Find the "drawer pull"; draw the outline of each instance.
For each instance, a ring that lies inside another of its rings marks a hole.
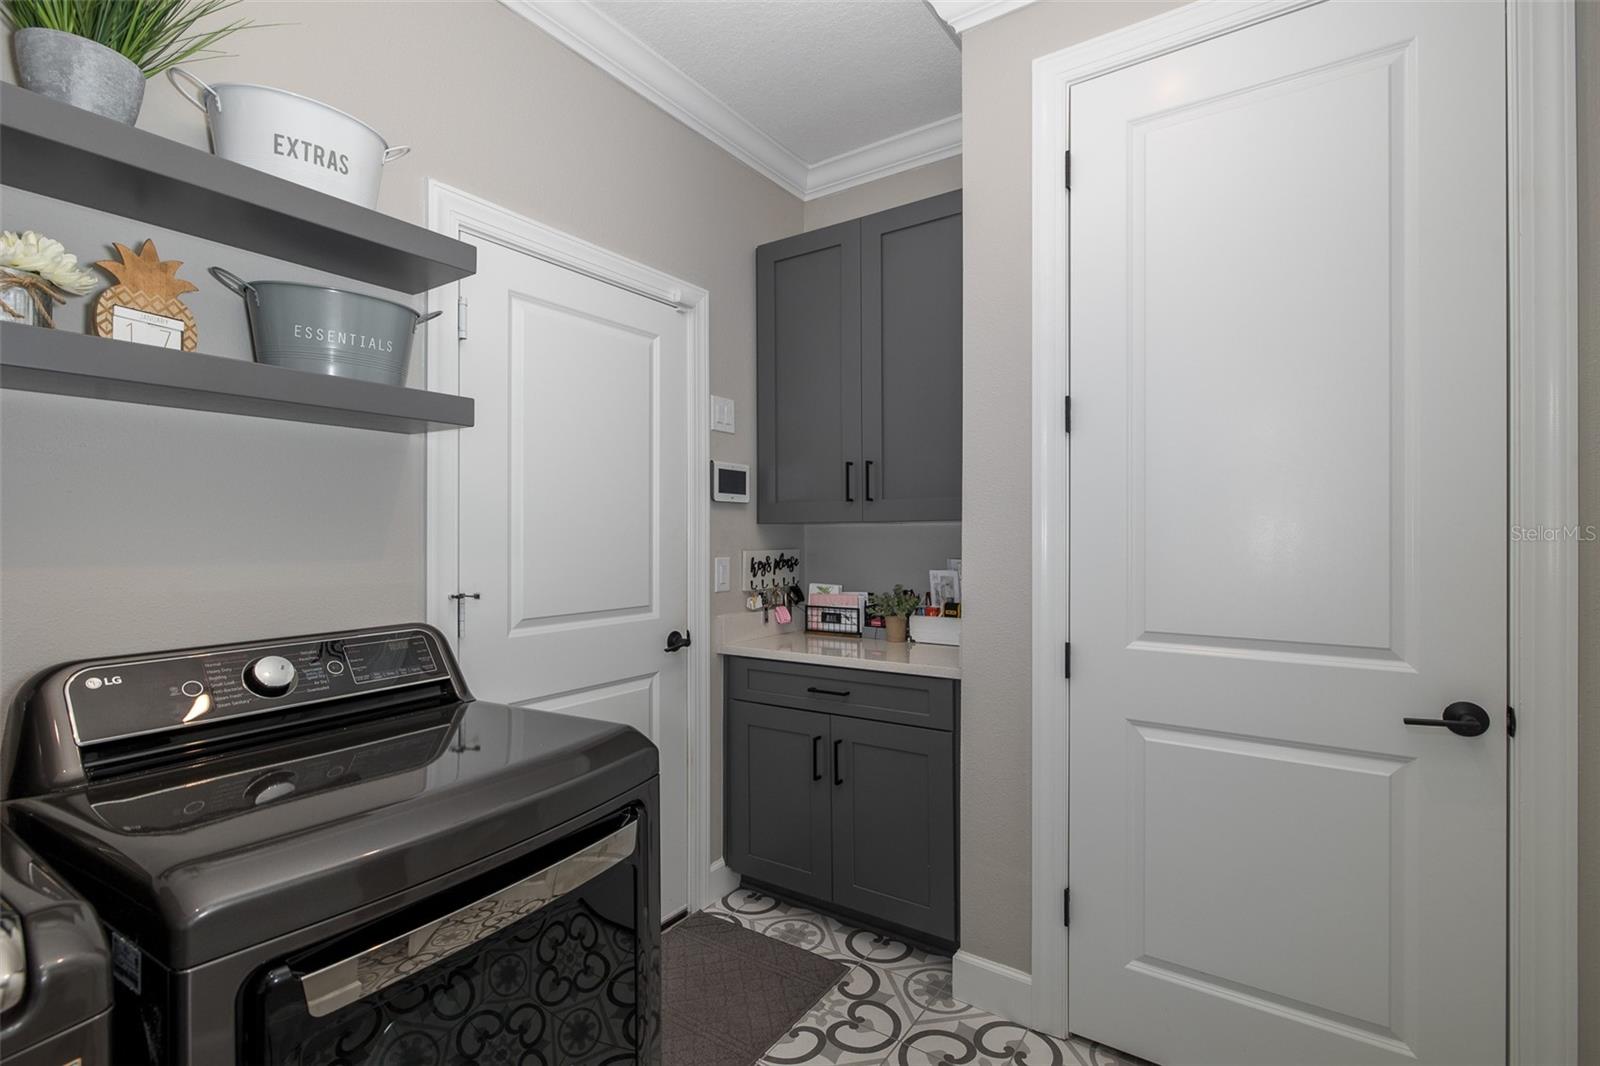
[[[842,739],[835,739],[833,744],[834,783],[837,787],[844,783],[842,773],[842,764],[840,756],[840,750],[843,742]]]
[[[835,690],[819,688],[814,686],[808,686],[807,692],[813,694],[817,694],[837,697],[842,698],[847,698],[850,694],[850,690]]]
[[[820,767],[820,746],[822,738],[819,734],[812,737],[812,781],[820,781],[822,778]]]

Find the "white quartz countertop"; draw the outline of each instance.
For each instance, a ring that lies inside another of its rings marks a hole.
[[[717,646],[720,654],[727,655],[960,680],[959,647],[908,642],[896,643],[871,637],[853,638],[824,636],[802,632],[791,632],[741,639],[727,639]]]

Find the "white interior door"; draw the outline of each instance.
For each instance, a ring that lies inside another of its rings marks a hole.
[[[1480,1063],[1505,1061],[1506,812],[1506,243],[1504,10],[1500,4],[1327,2],[1072,87],[1070,99],[1070,373],[1074,420],[1070,444],[1070,1024],[1079,1033],[1165,1064]],[[1472,739],[1402,718],[1436,718],[1456,700],[1480,705],[1492,726]]]
[[[677,309],[494,243],[479,242],[478,274],[462,283],[472,327],[460,350],[461,392],[476,400],[476,426],[460,433],[459,569],[461,591],[482,595],[464,604],[460,650],[465,675],[479,698],[628,724],[651,738],[661,751],[661,914],[666,918],[688,907],[687,814],[688,778],[687,655],[664,652],[668,631],[687,629],[688,329]]]

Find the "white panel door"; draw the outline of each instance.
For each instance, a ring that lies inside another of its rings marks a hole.
[[[1072,87],[1070,102],[1070,375],[1074,417],[1070,446],[1070,1024],[1080,1034],[1164,1064],[1483,1063],[1504,1061],[1507,621],[1504,11],[1499,4],[1327,2]],[[1457,700],[1480,705],[1492,726],[1475,738],[1401,719],[1434,719]]]
[[[687,629],[688,330],[684,316],[669,306],[490,242],[479,242],[478,274],[461,284],[470,309],[470,334],[460,349],[461,392],[476,400],[476,425],[460,434],[459,566],[462,591],[482,596],[465,604],[459,648],[466,677],[479,698],[628,724],[651,738],[661,750],[661,914],[666,918],[688,907],[687,822],[687,655],[664,652],[668,631]]]

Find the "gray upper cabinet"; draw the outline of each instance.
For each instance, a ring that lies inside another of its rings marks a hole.
[[[758,520],[764,522],[847,522],[862,518],[861,412],[858,393],[861,373],[860,225],[853,221],[763,246],[757,251],[758,402]]]
[[[758,451],[758,521],[783,523],[948,520],[960,519],[962,342],[961,283],[961,193],[957,191],[763,246],[757,250]]]
[[[861,385],[864,517],[869,521],[958,521],[961,516],[962,329],[962,223],[961,192],[954,192],[876,214],[861,220],[862,304]]]

